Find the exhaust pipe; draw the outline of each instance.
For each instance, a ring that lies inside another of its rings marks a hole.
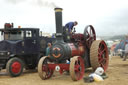
[[[62,10],[64,9],[60,8],[56,8],[54,9],[55,11],[55,15],[56,29],[56,37],[57,41],[65,42],[63,40],[63,34],[62,21]]]

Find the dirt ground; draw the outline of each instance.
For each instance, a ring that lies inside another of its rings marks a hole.
[[[56,73],[54,74],[56,75],[51,78],[47,80],[41,80],[38,75],[37,71],[25,71],[21,76],[12,78],[6,75],[6,73],[4,71],[0,72],[0,85],[128,85],[127,82],[128,84],[128,60],[124,61],[122,61],[122,59],[117,56],[115,56],[111,58],[109,62],[109,67],[106,73],[108,77],[108,78],[101,82],[85,83],[83,80],[83,79],[79,81],[74,81],[76,82],[72,81],[72,80],[69,75],[64,75],[66,74],[60,75],[57,73]],[[88,69],[85,74],[85,76],[88,76],[92,71],[92,69]]]

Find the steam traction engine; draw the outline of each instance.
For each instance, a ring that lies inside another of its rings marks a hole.
[[[41,58],[38,64],[38,71],[40,78],[44,80],[50,78],[55,70],[60,72],[61,74],[65,71],[69,71],[71,77],[74,81],[82,79],[84,74],[85,68],[91,67],[95,70],[96,68],[100,66],[104,68],[105,72],[107,70],[108,64],[108,50],[106,45],[104,41],[102,40],[96,40],[96,35],[94,29],[92,25],[89,25],[85,27],[84,34],[80,34],[80,33],[77,34],[75,33],[70,36],[70,41],[65,41],[64,43],[64,37],[69,37],[68,35],[66,36],[63,35],[62,22],[62,9],[60,8],[55,8],[56,26],[56,41],[53,45],[50,52],[50,56],[45,56]],[[65,62],[69,60],[69,64],[68,62]]]

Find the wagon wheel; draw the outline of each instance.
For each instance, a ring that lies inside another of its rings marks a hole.
[[[7,62],[6,67],[7,72],[10,76],[15,77],[21,75],[23,71],[24,65],[23,61],[21,59],[17,58],[12,58]]]
[[[90,51],[90,59],[91,65],[94,70],[98,67],[101,66],[99,67],[103,67],[104,71],[106,71],[108,66],[109,59],[107,46],[103,40],[96,40],[98,41],[94,41],[92,44]]]
[[[94,28],[92,25],[87,25],[84,30],[84,38],[87,46],[90,50],[91,45],[94,40],[96,40],[96,36]]]
[[[82,79],[84,75],[84,62],[82,58],[83,57],[78,56],[74,56],[71,60],[70,67],[70,75],[72,79],[72,80],[76,81]]]
[[[49,60],[47,56],[42,57],[39,61],[38,66],[38,73],[41,79],[46,80],[44,79],[49,79],[52,75],[53,74],[53,70],[52,70],[48,68],[48,64]]]

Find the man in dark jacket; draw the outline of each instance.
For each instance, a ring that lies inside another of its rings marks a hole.
[[[64,26],[63,30],[64,40],[65,42],[69,42],[70,40],[70,38],[72,34],[73,27],[77,25],[78,24],[75,20],[74,22],[69,22]],[[74,31],[75,31],[75,30],[74,29]]]
[[[65,29],[67,29],[69,33],[72,33],[73,27],[77,25],[78,24],[77,21],[73,21],[75,22],[69,22],[65,25]]]

